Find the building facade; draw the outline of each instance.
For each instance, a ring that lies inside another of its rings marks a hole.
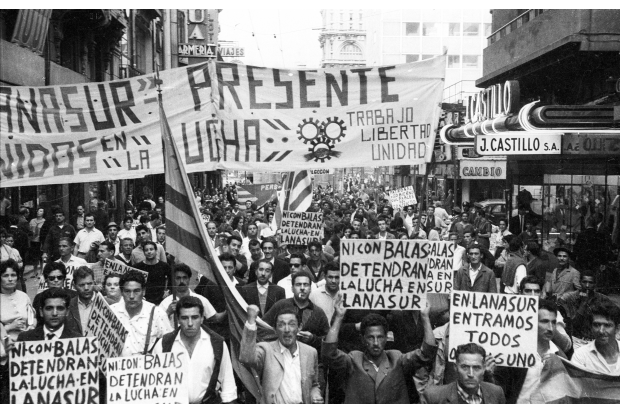
[[[349,67],[360,67],[366,65],[365,53],[366,51],[366,33],[363,18],[364,14],[362,9],[330,9],[328,10],[321,10],[322,22],[321,32],[319,39],[322,51],[321,68]]]

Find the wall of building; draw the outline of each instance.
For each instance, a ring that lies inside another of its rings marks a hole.
[[[322,30],[319,39],[321,44],[322,52],[321,67],[345,67],[366,66],[366,61],[365,57],[366,47],[365,43],[366,37],[363,21],[363,10],[359,9],[329,9],[321,11],[322,17]]]

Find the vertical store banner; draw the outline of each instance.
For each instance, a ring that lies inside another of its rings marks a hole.
[[[454,274],[457,268],[454,261],[455,244],[444,241],[409,240],[341,240],[341,290],[346,308],[359,309],[421,310],[426,307],[428,293],[451,293]]]
[[[248,170],[266,172],[364,166],[417,165],[430,161],[444,83],[446,57],[442,56],[410,64],[347,69],[295,70],[264,68],[214,61],[160,72],[163,101],[173,136],[178,140],[187,173],[220,169]],[[157,103],[157,84],[154,74],[107,82],[41,87],[22,87],[0,86],[0,186],[5,187],[99,181],[103,175],[108,179],[131,179],[162,172],[164,167]]]
[[[108,404],[158,403],[163,404],[187,404],[189,400],[186,383],[188,366],[182,353],[170,353],[138,355],[127,357],[111,358],[107,360],[107,370],[108,386],[106,395]]]
[[[99,404],[99,392],[98,357],[99,349],[97,337],[78,338],[54,340],[18,342],[11,351],[9,367],[10,371],[10,404]]]
[[[538,326],[538,297],[502,294],[459,291],[453,291],[451,297],[450,320],[449,360],[454,361],[454,354],[458,345],[474,342],[482,346],[490,355],[494,356],[497,365],[512,367],[533,367],[536,362]]]

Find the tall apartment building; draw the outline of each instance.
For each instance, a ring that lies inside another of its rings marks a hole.
[[[447,48],[448,57],[445,86],[444,101],[454,102],[476,92],[475,82],[482,74],[482,52],[487,43],[486,39],[491,33],[491,15],[488,10],[449,9],[437,10],[397,9],[389,10],[364,10],[364,24],[366,31],[366,63],[370,66],[414,62],[434,57],[443,53],[444,48]]]

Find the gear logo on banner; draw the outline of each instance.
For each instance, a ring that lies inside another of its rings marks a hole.
[[[317,119],[311,118],[307,119],[303,119],[302,123],[298,124],[297,135],[299,140],[303,141],[303,143],[312,146],[308,150],[310,153],[304,156],[307,161],[313,160],[316,162],[320,161],[323,163],[333,157],[339,157],[342,153],[334,150],[335,144],[341,141],[345,136],[346,127],[343,120],[341,120],[337,117],[332,118],[328,117],[326,121],[321,122]]]

